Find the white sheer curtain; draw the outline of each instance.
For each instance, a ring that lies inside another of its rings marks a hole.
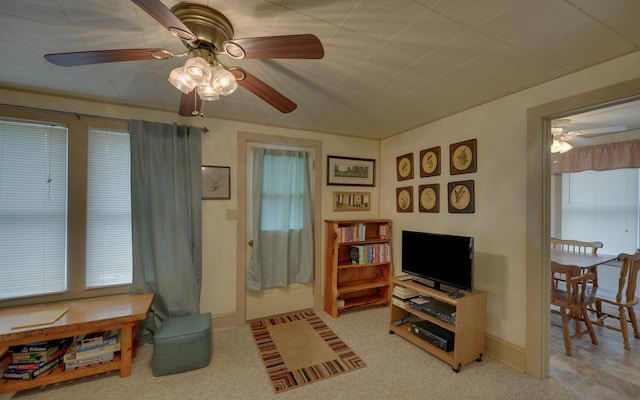
[[[309,162],[309,152],[256,148],[253,157],[253,223],[254,241],[251,259],[249,263],[247,277],[247,290],[258,291],[274,287],[285,287],[292,283],[309,283],[313,281],[313,261],[314,257]]]

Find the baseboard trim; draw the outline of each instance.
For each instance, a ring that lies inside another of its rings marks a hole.
[[[231,313],[220,314],[213,317],[212,325],[213,331],[225,329],[233,328],[237,327],[237,314],[234,312],[229,312]]]
[[[509,366],[521,372],[525,372],[526,352],[524,347],[517,346],[503,340],[486,334],[485,339],[485,352],[488,354]]]

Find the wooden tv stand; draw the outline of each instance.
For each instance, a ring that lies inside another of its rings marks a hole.
[[[131,375],[131,362],[136,353],[138,321],[145,319],[154,297],[153,293],[135,295],[121,295],[49,304],[0,309],[0,363],[6,366],[9,362],[10,354],[8,350],[10,346],[79,335],[116,329],[121,329],[121,350],[112,361],[65,370],[63,362],[51,370],[31,380],[22,380],[2,379],[0,374],[0,394],[19,391],[119,369],[121,378]],[[69,310],[52,324],[13,329],[20,321],[36,312],[59,309],[66,306]]]
[[[456,318],[455,325],[415,309],[407,305],[405,309],[392,301],[389,332],[397,334],[410,342],[450,364],[455,371],[459,372],[462,365],[474,361],[480,361],[484,350],[486,307],[486,292],[475,290],[471,292],[464,292],[464,297],[450,298],[446,293],[409,280],[400,280],[398,276],[393,278],[392,286],[399,286],[415,290],[421,296],[429,297],[440,302],[455,306]],[[443,328],[455,334],[453,351],[447,352],[411,332],[411,322],[404,322],[396,326],[397,321],[402,321],[408,312],[421,320],[426,320]]]

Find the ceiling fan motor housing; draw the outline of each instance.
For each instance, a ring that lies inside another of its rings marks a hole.
[[[205,42],[214,46],[217,52],[223,52],[223,42],[233,39],[234,31],[233,26],[227,17],[218,11],[212,8],[198,4],[190,3],[179,3],[170,10],[181,20],[197,38],[201,42]]]

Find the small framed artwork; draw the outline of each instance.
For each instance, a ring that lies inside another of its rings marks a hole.
[[[406,187],[401,187],[396,189],[397,212],[413,212],[413,186],[408,186]]]
[[[476,172],[477,168],[477,140],[475,139],[465,141],[456,143],[450,145],[450,171],[451,175],[463,174]]]
[[[375,159],[352,158],[335,156],[328,155],[327,158],[327,185],[367,186],[375,186]]]
[[[333,192],[333,211],[369,211],[370,209],[371,192]]]
[[[202,199],[230,199],[230,167],[218,166],[202,166]]]
[[[427,184],[425,185],[420,185],[418,190],[419,202],[419,212],[439,213],[439,184]]]
[[[475,213],[474,194],[474,180],[468,180],[466,181],[448,182],[448,209],[449,213]]]
[[[396,161],[397,165],[397,180],[400,181],[411,179],[413,179],[414,175],[413,166],[413,153],[409,153],[397,157]]]
[[[441,168],[441,164],[440,159],[441,150],[440,146],[436,146],[438,147],[434,147],[420,151],[420,177],[425,177],[436,176],[440,175]]]

